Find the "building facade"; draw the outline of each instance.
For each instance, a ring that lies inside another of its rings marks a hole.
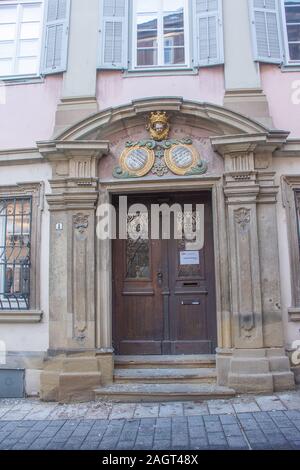
[[[300,182],[300,0],[0,0],[0,344],[6,355],[0,371],[24,369],[26,394],[39,393],[43,400],[91,399],[109,393],[117,365],[128,356],[138,357],[145,367],[152,368],[156,358],[175,356],[173,362],[199,365],[216,361],[216,385],[211,393],[269,392],[292,389],[299,380],[300,308],[300,258],[299,252]],[[111,203],[119,215],[122,195],[132,204],[195,203],[204,207],[204,246],[199,250],[187,250],[185,240],[165,239],[112,240],[99,237],[97,230],[105,205]],[[192,393],[199,397],[204,390],[196,381]],[[174,396],[189,394],[182,383],[180,394],[174,385]],[[125,385],[118,396],[131,396]],[[150,397],[157,396],[150,386]]]

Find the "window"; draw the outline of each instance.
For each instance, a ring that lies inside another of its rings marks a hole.
[[[300,0],[285,0],[284,3],[285,30],[286,54],[287,62],[291,63],[296,62],[300,62]]]
[[[100,44],[99,69],[116,69],[136,71],[167,69],[184,69],[195,67],[215,65],[224,63],[223,46],[222,0],[99,0],[101,7]]]
[[[7,310],[25,310],[29,309],[30,284],[31,234],[31,198],[9,198],[0,200],[0,309]]]
[[[188,64],[188,34],[187,36],[188,25],[187,2],[184,0],[153,0],[150,2],[147,0],[135,0],[134,5],[134,44],[133,48],[134,54],[134,63],[136,67],[184,66]]]
[[[39,65],[41,44],[42,24],[42,2],[30,1],[22,1],[18,2],[1,2],[0,9],[0,76],[29,75],[36,75],[39,71]]]

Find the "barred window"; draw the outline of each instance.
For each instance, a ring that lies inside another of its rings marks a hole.
[[[0,309],[5,310],[28,310],[30,306],[30,278],[31,256],[31,213],[32,201],[30,197],[24,198],[16,198],[0,199]]]

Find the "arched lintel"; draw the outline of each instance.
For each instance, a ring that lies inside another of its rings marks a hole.
[[[82,120],[64,131],[55,137],[55,140],[64,141],[84,140],[88,139],[91,134],[97,133],[97,139],[102,139],[101,132],[106,132],[111,127],[115,127],[117,123],[122,121],[140,118],[142,123],[146,114],[152,111],[166,111],[173,115],[192,120],[194,126],[202,127],[213,128],[212,135],[228,135],[263,134],[267,135],[272,131],[263,125],[252,119],[243,115],[218,105],[208,103],[192,101],[177,97],[153,97],[138,100],[134,100],[130,103],[117,107],[105,109]]]

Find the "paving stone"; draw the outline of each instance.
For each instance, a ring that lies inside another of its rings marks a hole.
[[[236,416],[228,415],[220,415],[219,417],[222,424],[236,424],[237,422],[237,418]]]
[[[116,449],[117,450],[133,450],[135,442],[133,441],[121,441],[117,444]]]
[[[41,450],[45,449],[47,445],[48,445],[51,440],[51,438],[38,438],[30,445],[28,449],[31,450]]]
[[[284,410],[287,408],[286,407],[280,400],[277,396],[262,396],[260,397],[256,397],[256,402],[261,410],[263,411],[280,410]]]
[[[242,434],[240,427],[236,424],[223,424],[223,430],[226,437],[234,437],[241,436]]]
[[[114,404],[111,411],[109,415],[109,419],[118,419],[122,418],[125,419],[129,419],[133,418],[135,410],[137,405],[135,404],[129,403],[123,404],[119,403],[121,404]]]
[[[233,406],[236,413],[244,413],[255,412],[260,411],[260,410],[256,402],[254,401],[250,402],[247,402],[233,403]]]
[[[137,404],[134,414],[134,418],[158,417],[159,415],[159,404],[150,404],[144,403],[146,404]]]
[[[252,444],[262,444],[267,443],[267,440],[263,433],[259,430],[246,430],[245,433],[246,436],[248,441]]]
[[[162,403],[160,404],[159,415],[160,417],[179,416],[183,416],[183,404],[181,403]]]
[[[214,433],[208,432],[207,435],[209,446],[227,447],[227,442],[225,437],[223,433],[221,432],[212,432]]]
[[[130,442],[135,440],[138,431],[139,425],[139,423],[137,422],[126,422],[120,435],[120,439],[119,437],[120,442],[123,441]]]
[[[70,438],[65,444],[63,448],[65,449],[63,450],[76,450],[80,449],[81,446],[83,442],[83,439],[77,438]]]
[[[232,405],[225,400],[213,400],[208,403],[209,412],[212,414],[233,414],[236,412],[235,411]]]
[[[43,404],[41,405],[35,405],[30,412],[28,416],[32,420],[44,420],[49,419],[51,414],[57,406],[56,404],[50,404],[52,405],[47,404]]]
[[[243,437],[231,436],[226,438],[230,449],[249,449],[248,445],[244,438]]]
[[[191,439],[201,439],[205,437],[206,435],[206,431],[204,426],[189,426],[189,434]]]
[[[300,411],[296,410],[289,410],[284,412],[285,416],[286,416],[290,419],[294,421],[295,420],[300,420]]]
[[[191,439],[190,444],[190,449],[193,450],[197,450],[208,449],[209,447],[208,441],[207,438],[199,438],[195,439]]]
[[[21,420],[25,419],[29,412],[28,410],[22,411],[16,411],[10,410],[1,417],[2,420],[9,421]]]
[[[284,416],[273,416],[272,419],[273,421],[278,427],[283,428],[289,428],[293,426],[293,424],[291,420]]]
[[[189,416],[188,418],[188,422],[190,426],[204,426],[204,421],[202,416]]]
[[[205,427],[207,432],[211,433],[222,432],[222,426],[220,422],[211,422],[207,421],[209,422],[205,422]]]
[[[300,432],[297,428],[293,427],[291,428],[287,428],[283,427],[285,428],[280,428],[281,433],[285,436],[286,439],[296,441],[300,440]]]
[[[256,421],[260,423],[260,422],[269,423],[270,425],[273,424],[273,421],[270,414],[267,412],[262,412],[264,411],[257,413],[253,413],[253,417]],[[284,415],[273,414],[274,417],[279,417],[281,418],[283,416],[284,418]],[[273,411],[272,413],[274,413]]]
[[[152,448],[154,450],[170,450],[171,448],[171,441],[169,440],[160,440],[158,441],[154,441]]]
[[[41,434],[40,431],[31,431],[30,429],[30,431],[26,433],[23,437],[19,439],[19,442],[26,443],[33,443],[35,439],[37,439],[40,435]]]
[[[290,410],[300,410],[300,396],[299,392],[297,392],[292,393],[279,393],[278,396],[284,405]]]
[[[0,443],[0,450],[11,450],[14,445],[17,444],[17,439],[10,439],[8,438],[4,440]]]
[[[113,405],[112,404],[108,404],[101,402],[97,402],[97,403],[90,406],[84,417],[86,419],[97,419],[95,420],[102,419],[108,419],[109,416],[113,407]],[[120,417],[116,418],[119,419],[119,418]]]
[[[91,441],[87,439],[88,440],[84,441],[80,448],[82,450],[97,450],[99,445],[100,440],[96,441]]]
[[[183,412],[185,416],[194,416],[208,414],[209,410],[208,409],[208,405],[204,403],[189,403],[189,402],[183,404]]]
[[[46,446],[46,450],[63,450],[65,445],[65,442],[55,442],[52,441]]]
[[[292,441],[291,444],[292,448],[295,449],[299,450],[300,448],[300,440],[298,441]]]

